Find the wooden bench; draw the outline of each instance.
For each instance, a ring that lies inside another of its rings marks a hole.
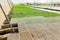
[[[0,0],[0,3],[1,5],[0,5],[0,15],[1,17],[0,18],[1,20],[0,20],[0,30],[2,25],[4,25],[7,24],[8,25],[9,22],[7,21],[6,17],[8,18],[9,21],[11,19],[11,15],[10,14],[13,14],[11,13],[12,11],[11,11],[13,7],[13,4],[12,4],[11,0]],[[4,13],[6,14],[4,15]],[[5,17],[5,16],[7,16]],[[1,8],[2,7],[2,8]],[[4,24],[3,24],[4,23]]]
[[[14,34],[10,34],[7,39],[8,40],[19,40],[19,34],[17,33],[12,33]]]
[[[4,20],[6,20],[5,16],[4,15],[2,10],[1,9],[0,7],[0,30],[2,25],[3,25]]]
[[[10,29],[11,26],[10,25],[10,14],[12,14],[12,11],[13,5],[11,1],[12,0],[0,0],[0,36],[1,34],[0,40],[7,40],[8,35],[8,33],[14,32],[13,31],[11,27]],[[13,28],[16,32],[17,31],[17,27],[15,27]],[[5,35],[6,33],[7,35],[7,36]],[[7,26],[6,28],[4,27]],[[14,26],[14,25],[13,24],[13,26]]]
[[[7,37],[11,34],[4,34],[6,35],[1,35],[0,40],[7,40]]]
[[[2,33],[0,34],[1,35],[1,34],[4,34],[5,31],[6,33],[12,33],[10,31],[14,32],[13,31],[19,32],[17,31],[18,29],[15,29],[15,26],[17,26],[17,24],[10,24],[10,19],[12,18],[10,17],[12,13],[13,3],[11,2],[11,0],[0,0],[0,15],[1,17],[0,18],[1,20],[0,20],[0,30],[2,30],[2,31],[0,31],[0,33]],[[14,25],[14,28],[13,28]],[[11,29],[9,30],[9,29]],[[15,30],[14,29],[15,29]]]
[[[14,29],[17,33],[18,29],[17,27],[12,27],[12,25],[15,26],[15,24],[10,25],[12,24],[10,24],[10,19],[12,12],[13,6],[13,2],[12,4],[11,0],[0,0],[0,35],[4,35],[9,33],[13,33]],[[7,40],[8,35],[6,36],[4,36],[0,37],[0,40]],[[16,26],[17,26],[17,25],[16,24]],[[6,27],[5,28],[5,26],[6,26]],[[10,29],[10,27],[11,27],[11,28]]]

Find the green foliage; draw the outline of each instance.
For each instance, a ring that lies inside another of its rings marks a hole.
[[[51,17],[60,16],[60,14],[55,13],[51,12],[44,11],[35,9],[34,8],[30,8],[26,6],[25,6],[18,5],[14,6],[12,18],[16,18],[25,17],[38,16]]]

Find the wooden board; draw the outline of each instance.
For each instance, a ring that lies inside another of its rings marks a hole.
[[[19,34],[17,33],[14,33],[10,34],[7,38],[7,40],[19,40]]]
[[[26,25],[26,23],[20,23],[18,24],[18,28],[19,28],[19,38],[20,38],[20,40],[60,40],[60,27],[58,27],[58,25],[56,26],[55,24],[53,24],[54,27],[51,27],[52,24],[48,24],[48,25],[46,24],[46,27],[43,27],[45,24],[44,25],[40,27],[39,28],[36,25],[33,25],[33,24],[28,24]],[[54,28],[54,27],[56,27]],[[32,26],[31,26],[32,25]]]

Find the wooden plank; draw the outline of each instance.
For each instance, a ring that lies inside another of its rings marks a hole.
[[[20,40],[33,40],[31,38],[31,34],[28,32],[23,32],[21,33],[20,34]]]
[[[56,28],[51,27],[51,24],[50,27],[48,23],[48,26],[44,27],[42,26],[38,28],[36,27],[38,26],[31,24],[26,23],[28,24],[26,24],[22,22],[23,23],[19,23],[18,25],[19,29],[19,34],[20,38],[19,36],[20,40],[60,40],[60,30],[59,32],[60,28],[60,27],[56,27]],[[56,26],[54,25],[53,25],[54,27]],[[24,27],[24,28],[23,29],[23,27]],[[24,31],[21,31],[22,30]]]
[[[0,40],[7,40],[7,36],[8,38],[9,34],[4,34],[6,35],[1,35]]]
[[[17,33],[13,33],[9,35],[7,39],[8,40],[19,40],[19,34]]]
[[[36,28],[37,27],[32,24],[25,25],[27,24],[23,25],[26,26],[29,30],[31,34],[33,40],[41,40],[39,39],[42,34],[43,29],[42,28],[39,30]]]
[[[18,24],[19,28],[20,40],[32,40],[32,37],[30,31],[24,26],[26,25],[22,25]]]
[[[8,33],[13,33],[13,30],[12,32],[11,28],[4,28],[6,29],[1,29],[0,31],[0,35],[2,35]],[[19,28],[15,27],[12,29],[14,29],[17,34],[18,29]]]

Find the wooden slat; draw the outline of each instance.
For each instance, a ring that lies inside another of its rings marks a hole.
[[[42,35],[42,30],[41,29],[39,30],[35,30],[37,29],[33,26],[30,26],[23,23],[23,24],[25,25],[21,25],[22,23],[20,24],[18,24],[20,37],[21,39],[19,40],[36,40],[40,39],[41,33]]]
[[[32,37],[30,31],[24,26],[25,25],[21,26],[20,25],[19,23],[18,26],[20,26],[20,27],[19,28],[20,40],[32,40]]]
[[[13,33],[9,35],[7,39],[8,40],[19,40],[19,34],[17,33]]]
[[[20,38],[20,40],[60,40],[60,27],[58,27],[59,26],[53,25],[55,28],[51,27],[52,26],[52,24],[49,24],[47,25],[47,24],[43,24],[43,26],[40,27],[40,26],[38,27],[36,25],[34,25],[32,23],[30,24],[28,23],[26,24],[26,23],[21,22],[18,24],[18,27],[19,27],[19,38]],[[46,25],[45,27],[44,25]],[[44,27],[43,27],[44,26]]]
[[[0,40],[7,40],[7,37],[11,34],[4,34],[6,35],[1,35],[1,36]]]
[[[4,29],[1,29],[0,31],[0,35],[2,35],[8,33],[12,33],[14,32],[10,29],[12,28],[8,28]],[[16,27],[13,28],[17,34],[18,31],[18,28]]]

